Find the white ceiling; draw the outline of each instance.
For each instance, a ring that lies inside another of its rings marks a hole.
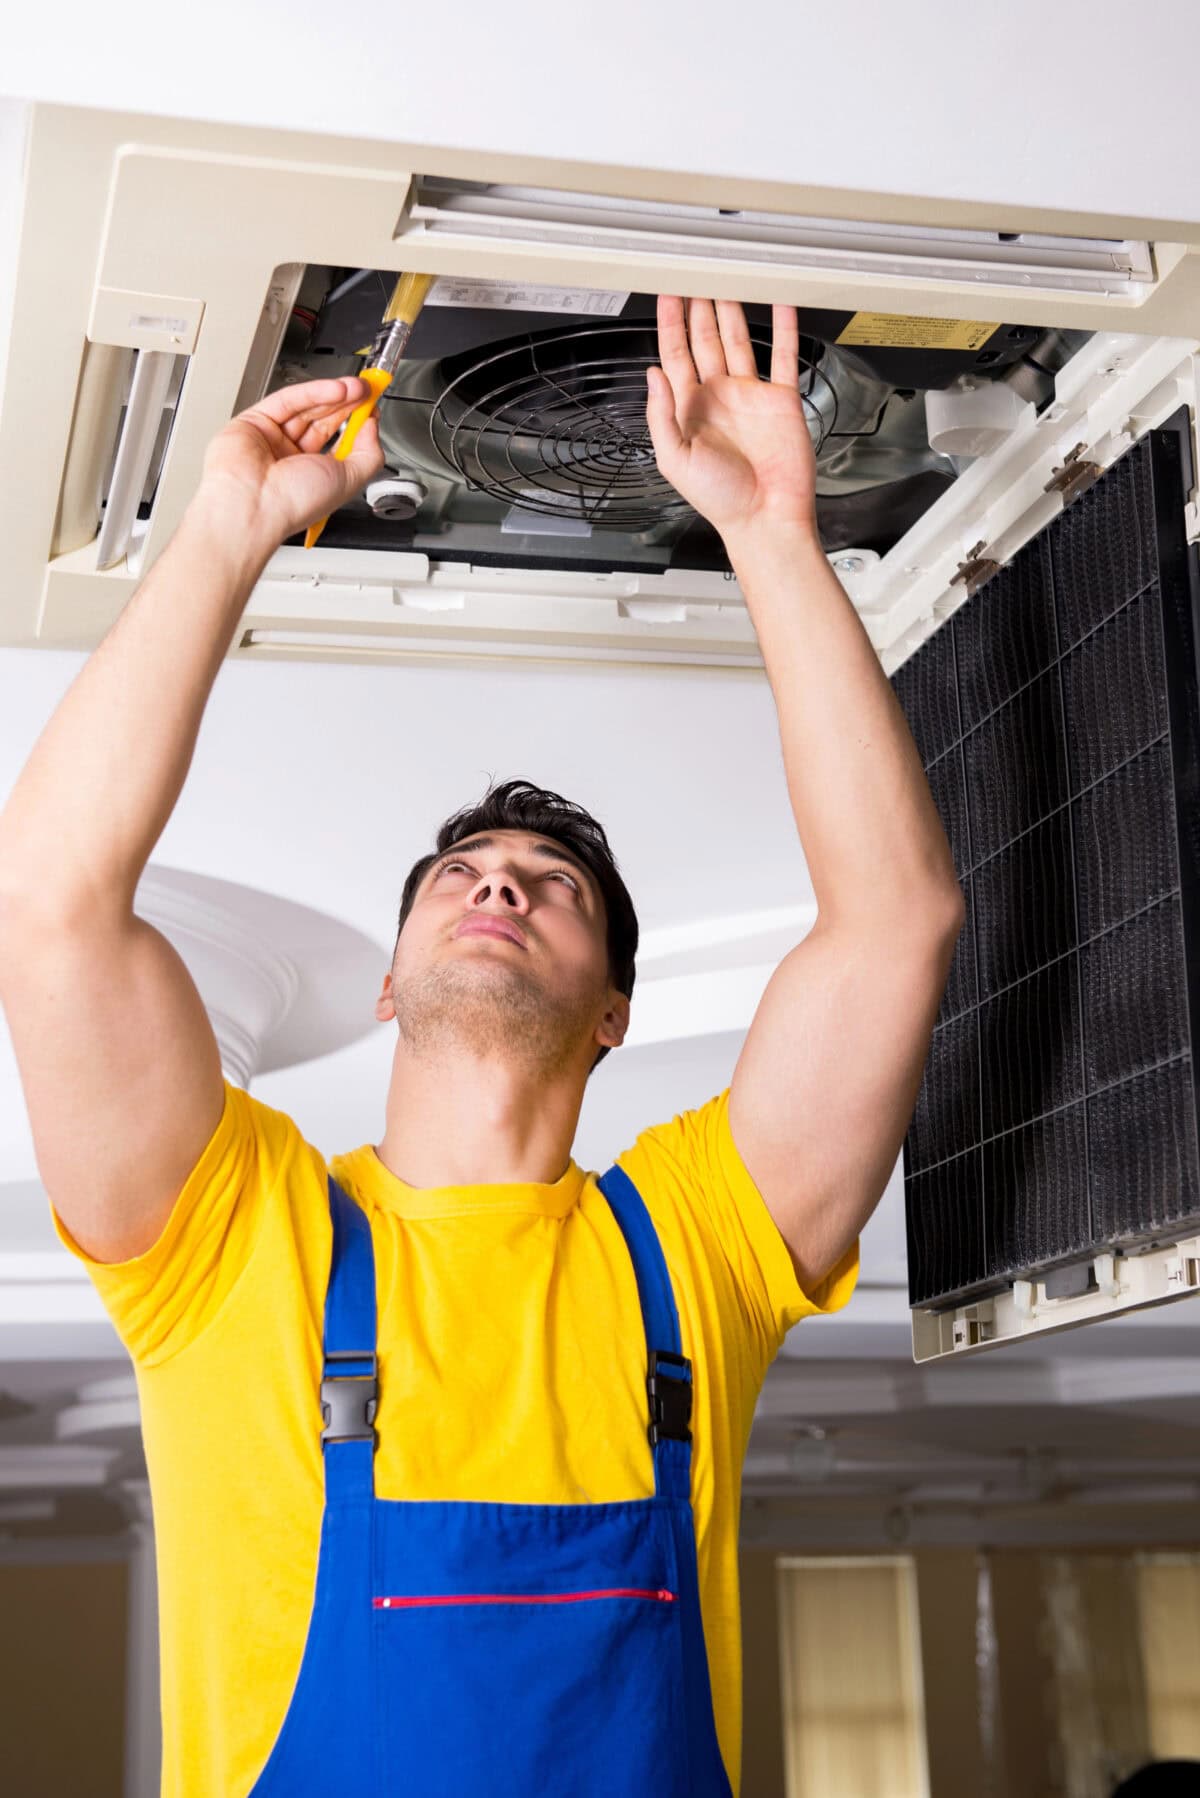
[[[202,15],[177,22],[152,0],[113,0],[100,12],[87,0],[62,0],[53,8],[22,7],[5,25],[0,80],[6,93],[70,103],[392,140],[802,182],[836,187],[1194,219],[1197,215],[1193,129],[1200,16],[1190,0],[1096,0],[1064,31],[1041,0],[1010,0],[1002,10],[966,9],[950,0],[914,0],[916,4],[798,7],[781,0],[693,0],[685,10],[612,0],[586,18],[552,0],[458,0],[451,15],[436,7],[356,13],[349,32],[346,14],[320,0],[246,6],[241,0],[208,0]]]

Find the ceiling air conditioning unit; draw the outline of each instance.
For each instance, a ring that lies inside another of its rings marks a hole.
[[[315,374],[356,373],[400,270],[437,277],[379,415],[385,473],[331,520],[315,549],[283,545],[255,588],[230,651],[233,657],[572,663],[763,676],[754,631],[719,539],[658,476],[644,423],[645,366],[656,359],[654,296],[661,291],[742,301],[765,368],[772,301],[799,307],[802,393],[817,458],[818,520],[826,550],[907,708],[969,892],[970,913],[906,1153],[916,1355],[950,1354],[1192,1291],[1199,1285],[1191,1060],[1194,769],[1187,724],[1197,513],[1193,485],[1200,315],[1200,221],[1157,235],[1144,219],[1015,210],[925,196],[831,194],[778,183],[352,140],[39,105],[30,108],[11,330],[0,415],[1,641],[87,647],[100,640],[181,518],[213,433],[272,388]],[[1083,821],[1104,802],[1112,831],[1146,830],[1155,891],[1114,854],[1097,894],[1087,887]],[[1120,994],[1147,993],[1145,1020],[1085,1000],[1125,926],[1130,962],[1110,971]],[[1097,601],[1075,550],[1102,509],[1118,538],[1092,533],[1106,594]],[[1158,600],[1127,586],[1120,533],[1139,536]],[[1094,723],[1095,766],[1085,782],[1064,719]],[[1120,617],[1137,604],[1146,630],[1123,658]]]
[[[826,548],[890,673],[960,601],[979,563],[1006,559],[1064,503],[1046,484],[1081,457],[1103,464],[1192,395],[1200,312],[1200,227],[1151,242],[1138,222],[1042,214],[1029,221],[971,204],[845,195],[836,217],[807,190],[772,183],[506,157],[37,105],[30,112],[12,325],[0,426],[0,508],[8,578],[0,602],[0,636],[9,643],[89,646],[102,635],[174,528],[199,478],[205,444],[233,413],[290,379],[357,370],[400,269],[438,276],[380,417],[388,467],[382,480],[334,518],[314,550],[283,546],[256,587],[231,652],[235,656],[610,663],[617,666],[762,671],[754,632],[718,539],[658,477],[644,424],[644,368],[656,355],[652,296],[667,291],[741,299],[764,351],[773,299],[798,305],[803,339],[802,388],[819,467],[819,517]]]

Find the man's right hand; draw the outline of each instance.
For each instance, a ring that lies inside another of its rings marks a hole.
[[[359,377],[337,377],[285,386],[235,417],[210,443],[203,463],[202,491],[245,508],[247,523],[276,545],[313,523],[332,514],[381,471],[384,461],[374,412],[358,434],[352,453],[343,461],[321,452],[370,390]]]

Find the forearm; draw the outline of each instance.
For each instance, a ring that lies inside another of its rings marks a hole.
[[[202,487],[163,553],[65,695],[34,748],[0,816],[0,892],[11,909],[29,900],[42,916],[83,914],[96,908],[131,907],[136,884],[177,800],[192,758],[204,707],[250,593],[273,548],[240,509],[227,510],[223,495]]]
[[[821,916],[826,920],[853,918],[882,928],[910,926],[916,916],[940,930],[952,922],[960,902],[950,849],[906,721],[858,615],[832,571],[814,530],[789,525],[725,538],[759,641],[777,709],[789,795]]]

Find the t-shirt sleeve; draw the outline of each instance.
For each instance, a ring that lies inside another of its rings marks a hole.
[[[669,1123],[643,1131],[633,1150],[619,1158],[649,1205],[671,1205],[710,1262],[720,1263],[713,1272],[730,1279],[744,1327],[752,1339],[763,1373],[791,1327],[805,1317],[835,1313],[847,1304],[859,1277],[859,1246],[857,1240],[829,1273],[808,1292],[800,1284],[789,1249],[734,1143],[729,1120],[728,1088],[702,1106],[678,1115]]]
[[[95,1260],[76,1241],[51,1205],[55,1231],[66,1248],[84,1264],[120,1337],[137,1365],[158,1365],[197,1339],[218,1315],[251,1258],[267,1207],[301,1157],[318,1155],[303,1139],[293,1121],[226,1081],[224,1110],[213,1134],[188,1177],[156,1242],[140,1255],[114,1264]]]

